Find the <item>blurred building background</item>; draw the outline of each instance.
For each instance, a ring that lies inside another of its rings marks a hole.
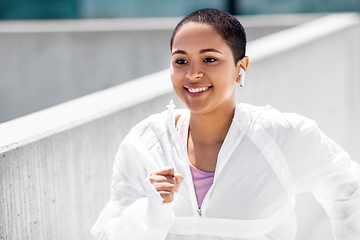
[[[235,15],[264,14],[297,13],[336,12],[347,12],[360,11],[360,0],[257,0],[184,0],[180,1],[176,0],[154,0],[150,1],[142,0],[135,0],[131,1],[125,0],[54,0],[50,1],[42,0],[2,0],[0,3],[0,19],[42,19],[93,18],[156,17],[183,16],[197,9],[206,7],[217,8],[231,13]]]

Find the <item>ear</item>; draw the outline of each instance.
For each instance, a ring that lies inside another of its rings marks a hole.
[[[242,59],[237,62],[236,66],[238,69],[239,75],[236,79],[236,81],[239,85],[240,83],[240,77],[241,79],[240,72],[240,68],[242,68],[246,73],[249,63],[249,58],[246,56],[245,55]]]

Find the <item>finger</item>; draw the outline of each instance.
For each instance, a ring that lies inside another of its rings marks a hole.
[[[162,183],[155,182],[154,184],[153,182],[153,186],[158,192],[161,191],[168,191],[174,193],[176,188],[176,186],[177,185],[166,182],[160,182]]]
[[[151,183],[156,182],[168,182],[174,184],[176,184],[176,180],[175,177],[167,175],[157,175],[153,174],[149,176],[149,179]]]
[[[164,203],[169,203],[173,201],[174,199],[175,188],[176,188],[175,184],[171,184],[167,182],[162,182],[164,183],[154,183],[153,185],[154,187],[158,192],[163,199]]]
[[[183,177],[180,173],[176,173],[175,175],[174,173],[174,177],[176,181],[176,183],[180,183],[179,184],[182,182],[183,178]]]
[[[183,177],[182,175],[177,173],[177,174],[174,175],[175,181],[176,179],[175,191],[177,192],[182,182],[183,178]]]
[[[165,175],[174,176],[174,168],[172,167],[166,167],[158,170],[154,170],[156,171],[152,172],[158,175]]]

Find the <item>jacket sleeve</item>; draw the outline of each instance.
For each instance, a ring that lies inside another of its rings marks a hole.
[[[165,239],[168,232],[174,221],[173,203],[163,203],[163,199],[157,191],[153,187],[148,178],[148,174],[143,164],[146,160],[144,156],[130,144],[122,143],[117,154],[113,168],[113,176],[111,184],[111,196],[110,200],[106,205],[92,229],[91,234],[97,239],[106,240],[113,240],[117,239],[126,240],[130,239],[135,240],[152,239],[160,240]]]
[[[313,121],[295,114],[289,114],[288,118],[291,128],[291,139],[286,152],[290,159],[289,166],[294,176],[300,183],[304,191],[313,192],[315,197],[323,207],[330,218],[334,235],[337,240],[350,240],[360,239],[360,169],[359,164],[351,160],[349,156],[342,148],[320,131],[316,123]]]

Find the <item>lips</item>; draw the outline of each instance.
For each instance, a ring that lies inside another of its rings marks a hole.
[[[210,88],[208,87],[202,87],[200,88],[187,88],[187,89],[190,93],[194,93],[206,91],[206,90]]]
[[[211,86],[201,87],[203,86],[197,87],[192,87],[188,86],[190,87],[185,87],[187,94],[192,97],[200,96],[208,92],[211,88]]]

